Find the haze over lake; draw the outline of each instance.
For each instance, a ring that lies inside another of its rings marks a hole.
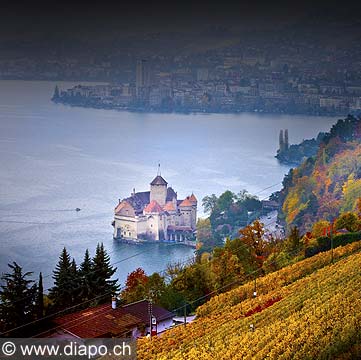
[[[115,206],[119,198],[128,197],[134,187],[137,191],[146,191],[157,172],[157,163],[161,163],[162,175],[178,193],[178,198],[183,198],[193,191],[198,199],[198,210],[202,216],[201,199],[206,195],[214,193],[218,195],[228,189],[235,192],[246,189],[262,198],[279,189],[284,175],[289,170],[288,166],[280,165],[274,157],[278,146],[279,129],[289,129],[290,143],[299,143],[302,139],[316,137],[319,131],[327,131],[337,119],[323,117],[253,114],[190,114],[145,114],[71,107],[50,102],[56,82],[0,81],[0,272],[7,271],[7,263],[17,261],[26,271],[43,272],[45,287],[51,286],[52,280],[50,275],[56,264],[61,250],[65,245],[79,265],[87,247],[93,255],[97,242],[103,242],[118,270],[117,274],[122,285],[128,273],[141,265],[148,273],[164,269],[169,262],[189,258],[194,250],[181,245],[126,245],[113,240],[111,223]],[[76,84],[57,82],[61,89],[68,88]],[[80,212],[73,211],[77,207],[82,208]]]

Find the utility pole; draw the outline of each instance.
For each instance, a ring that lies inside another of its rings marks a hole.
[[[254,299],[257,295],[257,283],[256,282],[257,276],[255,274],[254,284],[254,288],[253,295]]]
[[[150,334],[150,339],[152,339],[152,300],[150,296],[148,306],[149,318]]]
[[[186,314],[187,316],[186,312],[186,308],[187,304],[185,301],[184,310],[184,326],[186,326],[186,319],[187,321],[186,317],[187,318]]]
[[[332,231],[333,227],[333,223],[332,221],[330,228],[330,233],[331,249],[331,263],[335,262],[334,261],[333,250],[333,233]]]

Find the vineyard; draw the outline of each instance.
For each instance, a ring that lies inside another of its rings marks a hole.
[[[331,265],[331,252],[325,252],[299,262],[227,292],[214,297],[197,310],[197,318],[193,323],[178,327],[150,340],[145,338],[138,341],[138,359],[287,359],[291,358],[308,359],[327,359],[331,358],[352,359],[361,357],[361,300],[360,296],[361,280],[361,242],[356,242],[333,250],[334,263]],[[256,285],[257,297],[251,297]]]

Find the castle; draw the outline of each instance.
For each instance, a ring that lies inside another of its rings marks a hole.
[[[130,197],[126,198],[119,202],[115,209],[114,222],[114,239],[122,239],[128,241],[146,240],[155,241],[166,241],[185,242],[194,240],[196,227],[197,213],[197,199],[193,193],[182,200],[177,200],[177,193],[172,189],[161,175],[158,168],[158,174],[150,184],[150,191],[136,193],[134,188]]]

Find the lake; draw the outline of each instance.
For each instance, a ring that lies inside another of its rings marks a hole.
[[[288,166],[280,165],[274,156],[278,147],[279,130],[288,128],[290,143],[299,143],[302,139],[315,137],[319,131],[328,131],[336,118],[301,116],[254,114],[158,114],[135,113],[72,107],[52,103],[50,99],[57,83],[62,90],[76,84],[69,82],[0,81],[0,273],[8,270],[7,263],[16,261],[27,271],[34,271],[34,277],[43,271],[45,288],[52,285],[51,275],[63,246],[80,263],[87,247],[93,255],[97,242],[103,242],[114,264],[118,267],[116,274],[122,286],[128,273],[138,267],[143,267],[147,273],[163,270],[169,262],[186,260],[193,255],[193,249],[180,245],[154,244],[133,245],[123,244],[113,240],[111,223],[115,206],[119,198],[128,197],[134,187],[137,191],[148,191],[150,182],[157,175],[157,166],[160,161],[162,175],[182,198],[193,192],[198,197],[199,212],[202,216],[201,199],[206,195],[214,193],[218,195],[228,189],[235,192],[246,189],[262,198],[279,189],[284,175],[289,170]],[[77,207],[82,208],[80,212],[73,211]]]

